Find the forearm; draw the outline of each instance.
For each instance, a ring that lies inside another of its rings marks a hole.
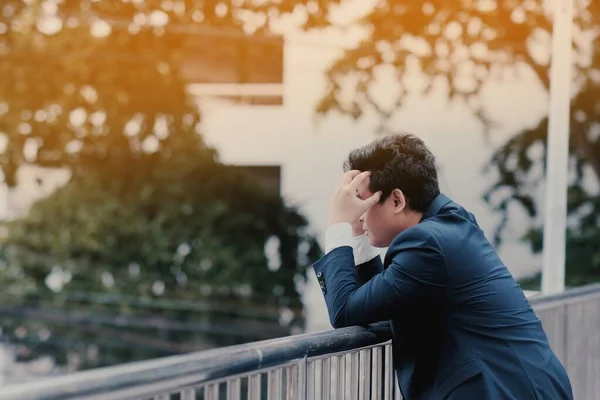
[[[370,280],[375,276],[383,271],[383,264],[380,256],[377,254],[371,259],[361,264],[356,266],[356,271],[359,283],[361,286]]]
[[[336,325],[340,318],[340,306],[344,303],[339,301],[383,271],[383,267],[379,250],[370,245],[365,235],[354,237],[350,224],[334,224],[326,232],[326,255],[314,264],[315,273],[322,292],[325,298],[332,325]],[[343,287],[338,287],[339,282],[334,283],[335,289],[328,294],[328,288],[325,282],[324,268],[332,262],[337,265],[332,268],[344,270]]]
[[[358,276],[359,286],[368,281],[374,276],[383,270],[379,249],[370,245],[367,235],[353,236],[352,227],[348,224],[337,224],[332,226],[327,230],[326,237],[326,254],[337,248],[345,246],[350,246],[353,251],[354,265],[357,267],[356,272]]]
[[[360,283],[354,262],[351,246],[340,246],[328,252],[319,260],[313,266],[323,294],[332,326],[336,328],[340,318],[343,314],[348,296],[353,292],[360,287]],[[336,279],[329,278],[331,274],[335,275]]]

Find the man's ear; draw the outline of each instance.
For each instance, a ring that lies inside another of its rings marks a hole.
[[[406,199],[403,192],[399,189],[395,189],[391,192],[390,197],[393,202],[394,206],[394,213],[396,214],[402,212],[406,207]]]

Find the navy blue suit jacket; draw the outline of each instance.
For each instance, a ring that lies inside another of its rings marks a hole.
[[[391,327],[395,370],[404,399],[441,399],[461,397],[456,394],[472,393],[478,399],[531,399],[556,400],[574,398],[566,371],[550,347],[546,334],[523,292],[501,260],[472,215],[441,193],[433,202],[418,224],[400,233],[391,244],[382,263],[380,256],[356,268],[351,247],[347,246],[334,249],[313,265],[323,292],[333,328],[389,321]]]

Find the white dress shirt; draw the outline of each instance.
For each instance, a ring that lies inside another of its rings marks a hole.
[[[380,255],[380,250],[369,244],[368,238],[365,234],[358,236],[353,236],[352,227],[349,223],[339,223],[330,226],[326,231],[325,240],[326,253],[330,252],[336,248],[344,246],[352,247],[356,267]]]

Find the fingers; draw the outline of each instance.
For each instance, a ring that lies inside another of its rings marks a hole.
[[[347,172],[346,172],[340,183],[339,187],[342,188],[345,186],[350,184],[356,176],[360,174],[361,172],[357,170],[351,170]]]
[[[382,195],[382,191],[379,191],[374,194],[368,198],[363,201],[363,204],[366,210],[370,208],[376,204],[380,201]]]
[[[357,174],[356,174],[349,184],[349,189],[353,194],[357,190],[361,183],[363,183],[366,179],[370,177],[370,171],[365,171]]]

